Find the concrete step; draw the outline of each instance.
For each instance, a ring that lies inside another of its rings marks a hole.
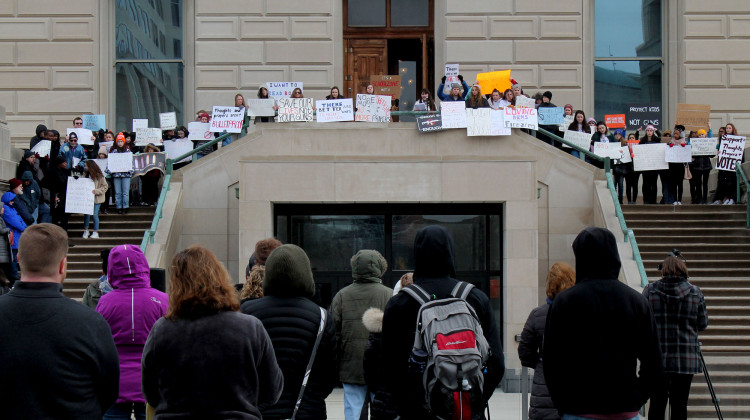
[[[719,315],[716,315],[713,310],[709,316],[709,321],[710,325],[714,326],[745,326],[750,325],[750,315],[746,316]],[[750,314],[750,311],[747,312]]]
[[[701,287],[701,290],[704,296],[714,296],[718,297],[725,296],[739,296],[750,297],[750,287],[740,288],[718,287]]]
[[[709,213],[724,212],[728,213],[737,212],[745,212],[745,204],[725,205],[702,205],[684,204],[680,206],[670,205],[652,205],[634,204],[632,205],[626,205],[622,206],[623,212],[628,214],[645,212],[650,213],[685,213],[696,212]]]
[[[711,318],[716,315],[723,316],[750,316],[750,307],[742,305],[744,306],[729,306],[711,307],[707,308],[709,317],[709,323],[711,322]]]
[[[720,335],[707,335],[703,334],[700,338],[707,350],[715,351],[715,347],[720,346],[725,347],[724,351],[748,351],[745,349],[750,349],[750,336]]]
[[[729,420],[740,419],[747,420],[750,416],[750,407],[745,407],[725,406],[720,404],[720,407],[722,414],[724,420]],[[688,419],[699,418],[717,418],[716,408],[712,405],[696,406],[692,406],[688,405]]]
[[[653,248],[657,251],[661,250],[665,254],[675,248],[682,250],[688,245],[695,247],[702,245],[704,249],[711,248],[715,245],[724,244],[731,244],[742,245],[741,249],[744,250],[746,245],[750,245],[750,233],[739,233],[735,234],[725,233],[713,233],[711,234],[699,233],[691,235],[683,234],[675,235],[664,232],[654,233],[634,232],[636,236],[636,240],[640,249],[642,245],[650,245],[655,247],[647,249],[652,250]]]
[[[711,246],[703,246],[704,250],[699,251],[697,250],[689,251],[684,249],[685,245],[677,248],[690,264],[697,261],[707,261],[709,262],[721,260],[729,260],[750,261],[750,246],[746,247],[748,249],[743,252],[739,250],[713,251]],[[661,262],[672,249],[668,248],[656,251],[644,251],[639,244],[639,250],[641,254],[641,258],[645,260],[653,260]]]
[[[720,267],[725,268],[750,268],[750,259],[738,259],[718,258],[713,260],[701,259],[694,260],[687,257],[689,255],[681,254],[685,257],[689,271],[696,269]],[[642,254],[643,263],[645,267],[656,266],[662,263],[666,254],[666,253],[660,258],[644,258]]]
[[[689,228],[693,229],[698,228],[718,229],[723,228],[731,228],[746,229],[746,222],[744,218],[740,219],[729,218],[727,219],[720,218],[712,219],[697,218],[693,220],[685,220],[681,219],[671,220],[658,219],[627,221],[627,227],[632,229],[657,228],[661,228],[684,229]]]
[[[743,336],[741,335],[746,335],[750,337],[750,326],[744,325],[725,326],[719,325],[713,325],[711,322],[711,318],[709,315],[709,325],[707,329],[699,334],[701,340],[708,336],[727,335],[735,336],[736,335]]]

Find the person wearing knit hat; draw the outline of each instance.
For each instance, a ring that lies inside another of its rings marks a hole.
[[[66,158],[68,169],[82,173],[85,171],[85,162],[87,158],[87,154],[85,148],[79,144],[77,136],[74,132],[70,133],[68,142],[63,144],[60,148],[59,155]]]
[[[545,91],[541,97],[541,102],[537,106],[537,108],[555,108],[556,106],[551,102],[552,94],[550,91]],[[558,135],[563,137],[563,134],[558,131],[559,126],[555,124],[541,124],[538,126],[542,129]],[[555,146],[555,142],[553,138],[544,134],[540,131],[537,131],[536,136],[539,139],[546,142],[552,146]]]
[[[8,181],[9,183],[10,191],[14,192],[14,193],[18,194],[18,192],[14,191],[16,189],[21,186],[22,186],[22,181],[16,178],[12,178]]]
[[[131,178],[134,171],[132,170],[125,172],[110,172],[108,168],[106,172],[111,174],[113,185],[114,183],[115,201],[118,214],[127,214],[129,207],[129,195]],[[125,136],[121,131],[116,137],[115,142],[110,149],[110,154],[132,153],[130,146],[126,144]]]
[[[573,104],[567,104],[564,106],[565,114],[566,115],[573,115],[573,111],[574,109],[572,105]]]
[[[692,160],[689,164],[689,169],[692,176],[690,180],[690,188],[692,204],[707,204],[708,184],[708,180],[709,174],[712,169],[711,156],[693,156]],[[709,128],[708,133],[703,129],[697,130],[697,138],[713,137],[713,133],[709,123]]]
[[[14,203],[14,207],[19,215],[23,220],[27,226],[33,224],[34,222],[33,210],[29,206],[28,202],[21,199],[24,189],[23,182],[17,178],[13,178],[9,180],[10,191],[17,195]]]
[[[545,91],[543,94],[543,98],[545,98],[547,103],[551,101],[552,97],[552,92],[550,91]]]
[[[39,205],[42,200],[42,191],[38,184],[34,179],[32,173],[29,171],[25,171],[22,176],[21,179],[23,186],[22,194],[18,195],[18,199],[24,201],[33,218],[33,223],[38,222],[39,209]]]
[[[266,270],[263,280],[263,297],[242,303],[241,312],[254,316],[262,322],[272,342],[277,362],[284,376],[283,391],[277,403],[260,407],[262,418],[291,418],[315,343],[322,317],[326,317],[319,345],[315,353],[314,360],[302,401],[296,414],[298,420],[323,418],[326,411],[325,400],[338,382],[337,370],[336,333],[333,320],[327,311],[311,300],[315,293],[315,285],[309,259],[305,251],[295,245],[287,244],[274,249],[266,260]]]
[[[513,79],[511,79],[511,87],[515,97],[523,96],[523,89],[521,85]]]

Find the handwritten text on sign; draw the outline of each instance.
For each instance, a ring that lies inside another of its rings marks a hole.
[[[488,136],[492,134],[491,108],[480,108],[478,109],[466,109],[467,117],[467,136]]]
[[[82,115],[83,123],[83,128],[90,130],[95,131],[106,128],[106,119],[104,114],[98,114],[92,115],[88,114],[86,115]]]
[[[194,141],[198,141],[213,140],[214,136],[210,129],[210,123],[192,122],[188,123],[188,128],[189,134],[188,139]]]
[[[276,119],[277,122],[290,122],[313,121],[314,111],[312,98],[283,98],[278,100],[278,115]]]
[[[742,136],[725,135],[722,139],[716,162],[716,168],[720,170],[731,171],[735,171],[737,162],[741,162],[746,142],[746,137]]]
[[[295,88],[300,88],[300,90],[303,90],[303,82],[267,82],[266,86],[269,93],[269,97],[275,98],[276,99],[287,98],[291,96],[292,92]]]
[[[493,136],[502,136],[511,135],[511,128],[505,128],[505,115],[503,110],[491,110],[491,130]]]
[[[390,117],[391,97],[383,95],[375,95],[357,94],[356,101],[357,111],[355,121],[376,122],[390,122]]]
[[[667,146],[665,150],[665,158],[666,162],[671,163],[688,163],[692,161],[692,156],[691,149],[692,149],[690,145],[683,146],[679,145],[675,145],[671,147]]]
[[[622,152],[621,148],[620,143],[610,143],[594,142],[594,153],[601,157],[609,157],[612,159],[620,160],[622,157]]]
[[[541,107],[537,109],[538,113],[538,117],[539,125],[559,125],[564,123],[564,108],[558,107]]]
[[[522,128],[536,130],[538,129],[538,119],[537,110],[533,108],[518,108],[504,107],[505,127],[508,128]]]
[[[574,131],[570,130],[566,130],[564,134],[564,140],[565,140],[583,149],[589,150],[589,146],[590,148],[592,133]],[[571,148],[571,147],[563,143],[563,147]]]
[[[159,113],[160,121],[160,126],[162,130],[171,130],[176,129],[177,125],[177,120],[175,112],[169,112],[165,113]]]
[[[515,106],[521,108],[521,107],[526,108],[535,108],[536,103],[534,99],[524,96],[518,96],[517,98],[516,96],[516,101]]]
[[[715,156],[717,153],[717,148],[718,138],[691,138],[690,141],[692,148],[692,156]]]
[[[465,102],[461,101],[451,102],[444,102],[441,104],[442,126],[444,129],[461,128],[466,128],[467,124]]]
[[[445,67],[445,76],[448,77],[454,76],[458,76],[459,72],[459,64],[446,64]]]
[[[161,134],[161,130],[158,128],[137,128],[136,133],[135,146],[145,146],[149,144],[159,145],[163,142]]]
[[[669,168],[669,166],[665,159],[665,149],[666,145],[662,143],[652,144],[635,145],[632,147],[633,153],[633,162],[635,171],[664,170]]]
[[[93,180],[89,178],[80,178],[68,177],[67,184],[65,208],[65,213],[93,215],[94,205],[94,193],[95,185]]]
[[[229,133],[239,133],[241,132],[244,119],[244,110],[238,107],[213,106],[210,130],[214,132],[221,132],[225,131]]]
[[[352,99],[348,97],[347,99],[333,100],[328,100],[316,101],[317,121],[321,122],[354,121],[354,113]]]

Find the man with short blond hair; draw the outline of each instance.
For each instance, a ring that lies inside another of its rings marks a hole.
[[[119,360],[109,326],[102,316],[89,308],[64,296],[62,292],[62,284],[66,276],[68,240],[66,232],[56,225],[42,223],[26,229],[19,242],[18,260],[22,271],[20,280],[11,292],[0,297],[0,336],[3,342],[0,348],[0,360],[4,361],[0,373],[0,383],[8,384],[0,394],[0,405],[4,419],[49,419],[58,418],[101,419],[103,414],[115,401],[118,395],[119,375]]]

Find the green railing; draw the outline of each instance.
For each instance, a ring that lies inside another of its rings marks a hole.
[[[748,182],[748,178],[741,166],[741,161],[736,165],[737,187],[737,197],[736,202],[740,204],[741,196],[741,182],[744,182],[745,186],[746,194],[745,205],[746,203],[746,227],[750,230],[750,182]]]

